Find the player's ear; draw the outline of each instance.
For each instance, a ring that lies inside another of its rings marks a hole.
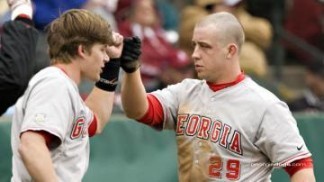
[[[226,59],[231,59],[234,55],[238,53],[238,48],[236,44],[232,43],[230,44],[228,44],[227,49]]]
[[[82,58],[84,58],[86,56],[87,52],[87,51],[84,45],[80,44],[79,46],[78,44],[77,51],[77,55],[81,57]]]

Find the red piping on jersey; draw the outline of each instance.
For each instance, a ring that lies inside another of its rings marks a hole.
[[[94,113],[93,118],[93,119],[89,127],[88,128],[88,133],[89,137],[91,137],[95,135],[97,130],[97,121],[98,123],[96,115]]]
[[[308,157],[306,158],[294,161],[289,164],[290,165],[284,168],[285,170],[289,175],[291,177],[297,172],[300,170],[308,168],[313,168],[313,161],[311,157]]]
[[[216,84],[209,82],[207,82],[207,83],[211,90],[213,90],[215,92],[220,90],[234,85],[242,81],[245,77],[244,72],[241,72],[236,78],[233,82],[221,84]]]
[[[163,113],[163,109],[161,104],[157,98],[153,95],[151,94],[147,94],[147,99],[149,107],[144,116],[137,121],[139,121],[144,124],[151,126],[157,129],[162,129],[163,125],[163,119],[164,121]]]

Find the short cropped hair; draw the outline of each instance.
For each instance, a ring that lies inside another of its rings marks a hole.
[[[233,14],[226,12],[217,12],[219,13],[214,13],[207,16],[195,25],[197,26],[201,26],[212,25],[216,27],[218,31],[221,35],[219,38],[220,43],[225,45],[231,42],[235,43],[240,51],[245,40],[245,36],[243,27],[239,21]]]

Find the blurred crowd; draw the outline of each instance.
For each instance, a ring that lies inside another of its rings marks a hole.
[[[225,11],[232,13],[239,19],[245,31],[246,39],[241,51],[241,65],[245,73],[273,92],[280,98],[287,101],[292,111],[304,111],[308,112],[319,111],[324,111],[324,0],[262,0],[185,0],[117,0],[32,0],[34,5],[34,20],[36,28],[43,33],[37,47],[37,66],[35,73],[40,69],[49,65],[50,61],[46,53],[47,49],[46,40],[46,26],[61,13],[68,9],[77,8],[84,8],[95,12],[101,15],[112,25],[113,29],[125,36],[138,36],[142,41],[141,72],[146,90],[150,91],[163,88],[170,84],[177,83],[186,78],[196,78],[191,58],[192,48],[191,37],[195,23],[201,18],[214,12]],[[300,93],[295,92],[294,88],[290,88],[279,80],[273,78],[271,68],[274,63],[273,56],[273,40],[278,37],[285,53],[281,66],[298,65],[305,69],[305,80],[298,80],[303,83],[304,87]],[[0,0],[0,25],[10,17],[5,0]],[[85,98],[91,86],[85,81],[80,90]],[[284,35],[281,30],[294,38],[288,40],[281,36]],[[279,14],[280,26],[276,25],[278,18]],[[117,96],[116,104],[120,103]]]

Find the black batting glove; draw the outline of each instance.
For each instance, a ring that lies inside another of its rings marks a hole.
[[[118,59],[111,59],[109,62],[105,63],[105,65],[103,69],[103,71],[100,76],[100,80],[94,85],[99,88],[106,91],[111,92],[115,91],[118,83],[119,72],[120,68],[120,59],[116,58]]]
[[[138,37],[134,36],[136,37],[125,37],[123,43],[124,44],[123,47],[122,53],[120,58],[121,64],[122,69],[127,73],[132,73],[136,71],[140,66],[139,57],[141,54],[141,41]]]

